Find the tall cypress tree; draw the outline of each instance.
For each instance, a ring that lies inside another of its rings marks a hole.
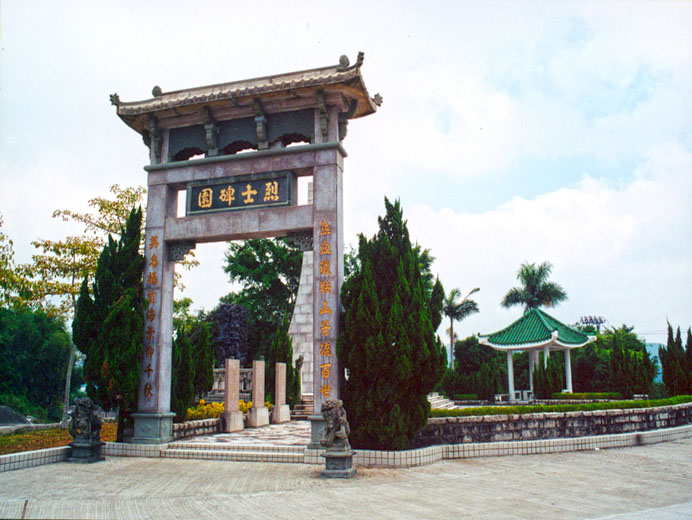
[[[291,407],[295,406],[298,399],[299,379],[299,374],[297,369],[293,365],[293,352],[292,339],[288,332],[289,322],[285,319],[283,324],[279,327],[273,336],[271,345],[268,352],[267,362],[265,366],[265,395],[275,397],[275,368],[277,362],[282,362],[286,364],[286,401]]]
[[[142,210],[133,208],[118,241],[110,237],[98,260],[93,286],[93,300],[89,293],[87,279],[83,281],[73,324],[73,337],[75,344],[85,356],[84,371],[88,395],[106,409],[117,407],[119,411],[118,440],[122,440],[123,429],[130,413],[136,410],[139,375],[139,362],[143,346],[144,319],[143,314],[145,304],[143,296],[142,277],[145,257],[139,252],[141,234]]]
[[[425,426],[430,410],[427,395],[442,377],[444,353],[434,334],[433,319],[437,318],[421,279],[419,262],[410,241],[407,227],[398,200],[393,205],[385,198],[386,216],[378,219],[380,230],[370,241],[361,235],[359,241],[359,267],[344,285],[341,298],[346,310],[343,331],[336,344],[339,360],[348,372],[342,395],[351,426],[351,442],[356,447],[374,449],[406,449],[419,431]]]
[[[674,336],[672,326],[668,322],[668,330],[667,347],[659,347],[659,356],[662,368],[662,377],[668,394],[672,396],[688,394],[692,394],[692,334],[688,328],[686,347],[683,348],[680,328],[678,327]]]
[[[177,332],[176,337],[173,342],[171,388],[171,410],[176,414],[175,421],[180,422],[185,421],[187,417],[187,410],[194,402],[194,362],[190,338],[183,328],[179,328]]]
[[[208,323],[201,323],[196,334],[190,339],[193,343],[194,371],[193,383],[194,389],[194,394],[199,398],[213,387],[213,383],[214,353],[210,341],[210,332]]]

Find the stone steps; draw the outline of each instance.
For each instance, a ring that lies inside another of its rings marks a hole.
[[[303,395],[301,402],[297,404],[291,412],[291,420],[305,420],[314,413],[314,400],[312,395]]]
[[[186,459],[201,459],[234,461],[304,463],[305,446],[281,446],[259,445],[237,445],[226,443],[212,443],[186,442],[182,441],[170,444],[160,455],[165,458]]]
[[[457,408],[454,402],[442,396],[435,392],[428,395],[428,400],[430,403],[432,409],[453,409]]]
[[[162,458],[183,459],[203,459],[214,460],[256,462],[295,463],[304,463],[304,453],[260,451],[237,451],[221,449],[207,449],[203,450],[195,449],[187,449],[169,448],[161,453]]]

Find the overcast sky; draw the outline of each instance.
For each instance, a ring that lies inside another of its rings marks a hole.
[[[665,342],[666,320],[687,329],[692,320],[692,2],[341,2],[336,10],[327,2],[104,2],[3,0],[0,6],[0,207],[19,262],[30,261],[32,240],[80,233],[80,227],[51,218],[54,209],[86,210],[88,198],[106,194],[110,184],[145,185],[147,152],[140,137],[119,120],[108,96],[116,91],[124,102],[149,98],[154,84],[166,91],[335,64],[343,53],[354,62],[358,51],[366,52],[362,72],[371,95],[380,92],[385,101],[376,114],[351,122],[344,146],[349,154],[344,166],[346,243],[356,244],[357,233],[374,234],[385,197],[400,198],[412,237],[436,257],[433,267],[447,290],[457,286],[464,294],[476,286],[480,313],[455,326],[460,336],[493,332],[521,315],[521,308],[504,309],[499,304],[507,290],[517,284],[516,273],[522,262],[553,262],[553,280],[563,285],[570,299],[548,312],[568,324],[585,315],[603,315],[611,326],[630,325],[648,341]],[[197,246],[202,266],[182,278],[196,307],[210,310],[230,288],[222,271],[224,244]]]

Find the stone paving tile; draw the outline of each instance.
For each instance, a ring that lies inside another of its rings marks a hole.
[[[0,473],[0,518],[20,518],[26,506],[26,518],[151,518],[326,519],[351,517],[396,519],[455,518],[493,519],[499,518],[614,519],[667,519],[692,518],[692,439],[654,445],[607,450],[535,455],[448,460],[428,466],[405,469],[359,469],[358,477],[348,481],[320,479],[321,466],[202,460],[147,459],[112,457],[101,463],[77,466],[63,463]]]
[[[306,446],[310,443],[310,421],[291,421],[291,422],[275,425],[270,425],[258,428],[247,428],[240,432],[204,435],[183,439],[184,442],[219,443],[237,445]]]

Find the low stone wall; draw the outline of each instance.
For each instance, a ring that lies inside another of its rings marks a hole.
[[[435,445],[496,442],[501,441],[524,441],[546,439],[571,438],[637,432],[687,425],[692,423],[692,402],[678,405],[652,408],[574,412],[561,412],[519,415],[431,418],[426,426],[419,434],[415,442],[415,448]]]
[[[212,418],[201,420],[187,421],[183,423],[173,423],[173,436],[174,440],[200,435],[220,433],[220,418]]]

